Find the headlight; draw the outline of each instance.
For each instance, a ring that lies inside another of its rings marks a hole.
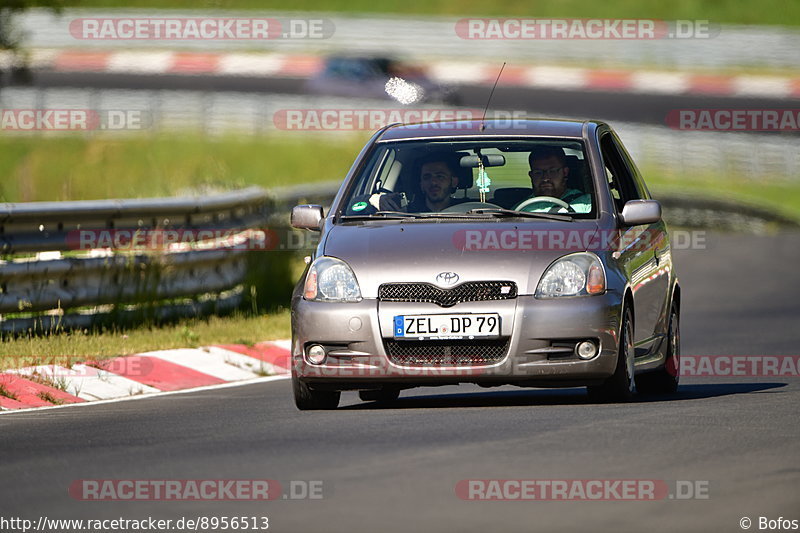
[[[332,302],[357,302],[362,300],[359,286],[352,269],[342,260],[331,257],[320,257],[312,263],[306,277],[304,291],[304,297],[308,300]]]
[[[552,263],[544,273],[537,287],[535,294],[535,298],[550,298],[566,296],[591,295],[603,293],[606,289],[606,281],[603,267],[598,257],[592,253],[582,252],[565,256]]]

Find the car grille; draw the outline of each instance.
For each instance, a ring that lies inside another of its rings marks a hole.
[[[396,283],[382,284],[379,288],[378,294],[379,300],[395,302],[413,302],[434,303],[442,307],[450,307],[463,302],[515,299],[517,295],[517,288],[516,283],[509,281],[478,281],[476,282],[466,282],[450,289],[443,289],[429,283]]]
[[[390,360],[394,363],[399,365],[424,366],[428,365],[449,366],[468,366],[493,364],[501,361],[505,357],[510,343],[508,338],[501,339],[479,340],[442,340],[420,341],[397,341],[390,339],[386,340],[386,349]]]

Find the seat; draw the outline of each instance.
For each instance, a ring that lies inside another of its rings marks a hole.
[[[533,192],[532,187],[509,187],[507,188],[500,188],[495,190],[492,202],[502,207],[510,209],[514,207],[524,200],[532,196]],[[591,188],[587,188],[588,173],[584,161],[575,156],[566,156],[566,166],[570,169],[567,178],[567,189],[576,189],[582,191],[591,190]]]
[[[496,204],[504,208],[510,209],[516,206],[523,200],[530,197],[532,194],[532,189],[529,187],[511,187],[507,188],[502,188],[494,190],[494,195],[491,202]]]
[[[586,165],[584,160],[582,160],[575,156],[568,155],[566,158],[566,165],[570,170],[567,179],[567,188],[572,189],[577,189],[584,192],[591,189],[591,187],[587,189],[587,184],[588,174]]]

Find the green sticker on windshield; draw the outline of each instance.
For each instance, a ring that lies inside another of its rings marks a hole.
[[[352,211],[361,211],[365,209],[368,205],[367,202],[365,202],[361,201],[356,203],[351,206]]]

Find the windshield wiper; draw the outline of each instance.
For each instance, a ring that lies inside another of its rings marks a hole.
[[[419,218],[468,218],[472,215],[483,214],[475,212],[476,213],[469,212],[465,213],[449,212],[422,212],[418,214]],[[471,217],[474,218],[474,216]]]
[[[502,208],[477,208],[467,211],[467,214],[489,214],[504,217],[540,218],[564,221],[571,221],[574,219],[570,215],[542,212],[525,212]]]
[[[421,218],[418,213],[410,213],[399,211],[378,211],[370,214],[352,215],[343,215],[339,218],[342,220],[361,220],[374,218],[387,219]]]

